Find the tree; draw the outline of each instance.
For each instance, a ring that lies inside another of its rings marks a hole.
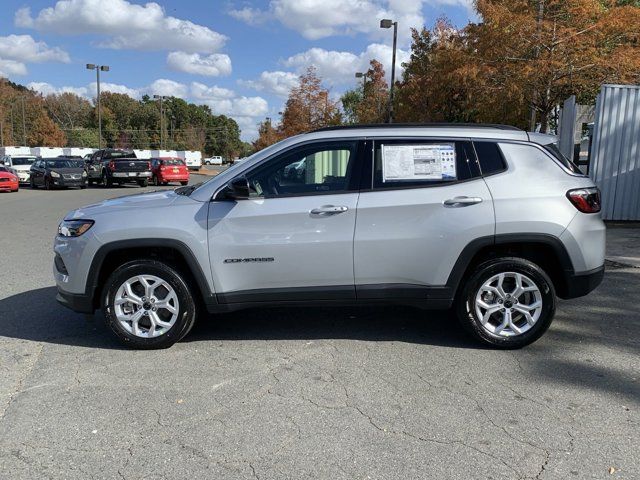
[[[359,123],[382,123],[386,121],[388,116],[389,87],[384,77],[385,72],[381,63],[374,59],[370,60],[370,69],[365,73],[362,100],[356,107],[356,115]]]
[[[88,125],[91,115],[92,105],[88,100],[70,92],[65,92],[60,94],[53,94],[45,96],[45,105],[49,115],[62,129],[67,130]]]
[[[311,66],[299,79],[299,84],[291,90],[282,115],[282,120],[279,130],[280,135],[284,138],[326,126],[340,124],[341,116],[336,102],[330,100],[328,90],[322,87],[320,78],[316,74],[315,67]]]
[[[342,104],[343,117],[344,123],[351,124],[359,123],[357,112],[357,108],[363,99],[363,89],[361,85],[360,87],[347,91],[342,95],[340,100]]]
[[[277,129],[273,126],[270,118],[267,118],[265,121],[261,122],[258,128],[258,138],[253,142],[253,146],[256,151],[261,150],[277,142],[281,139],[281,136]]]

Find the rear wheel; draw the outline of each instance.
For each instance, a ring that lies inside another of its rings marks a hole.
[[[188,181],[182,181],[179,183],[183,186],[184,186],[188,185]]]
[[[457,302],[457,316],[463,327],[477,339],[484,343],[500,348],[519,348],[534,342],[549,328],[555,313],[555,290],[552,282],[544,271],[534,263],[521,258],[510,257],[488,261],[478,266],[464,284]]]
[[[154,186],[159,186],[160,184],[159,180],[157,176],[158,175],[154,175],[152,181]]]
[[[103,170],[101,178],[102,180],[102,185],[104,188],[108,188],[112,187],[113,183],[112,179],[109,178],[105,170],[104,172]]]
[[[148,349],[167,348],[177,342],[191,330],[196,318],[196,305],[183,275],[176,270],[163,263],[153,260],[135,260],[122,265],[114,271],[106,282],[103,307],[107,324],[124,344],[135,348]]]

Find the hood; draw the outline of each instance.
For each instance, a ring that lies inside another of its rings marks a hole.
[[[138,211],[142,209],[151,208],[165,208],[176,202],[182,201],[186,199],[190,201],[188,196],[178,195],[172,190],[164,190],[160,191],[130,195],[106,200],[98,203],[85,206],[71,212],[65,217],[66,219],[79,218],[91,218],[104,213],[112,213],[116,211],[134,210]]]
[[[11,168],[17,171],[30,171],[32,164],[28,164],[30,165],[13,165],[9,168]]]

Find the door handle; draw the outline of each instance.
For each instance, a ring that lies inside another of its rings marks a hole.
[[[482,198],[478,197],[473,197],[459,196],[444,201],[443,205],[448,208],[455,208],[464,207],[480,203],[482,202]]]
[[[311,210],[310,213],[311,215],[322,216],[329,216],[338,214],[346,212],[349,208],[345,206],[323,205],[325,206],[318,207]]]

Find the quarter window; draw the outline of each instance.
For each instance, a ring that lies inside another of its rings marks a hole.
[[[474,146],[477,154],[482,174],[485,176],[504,171],[506,168],[505,162],[499,147],[495,142],[474,142]]]
[[[258,168],[247,175],[250,187],[251,196],[270,198],[274,197],[306,195],[341,192],[348,190],[352,167],[355,160],[357,142],[341,142],[337,143],[307,146],[285,154],[269,161],[263,166]]]

